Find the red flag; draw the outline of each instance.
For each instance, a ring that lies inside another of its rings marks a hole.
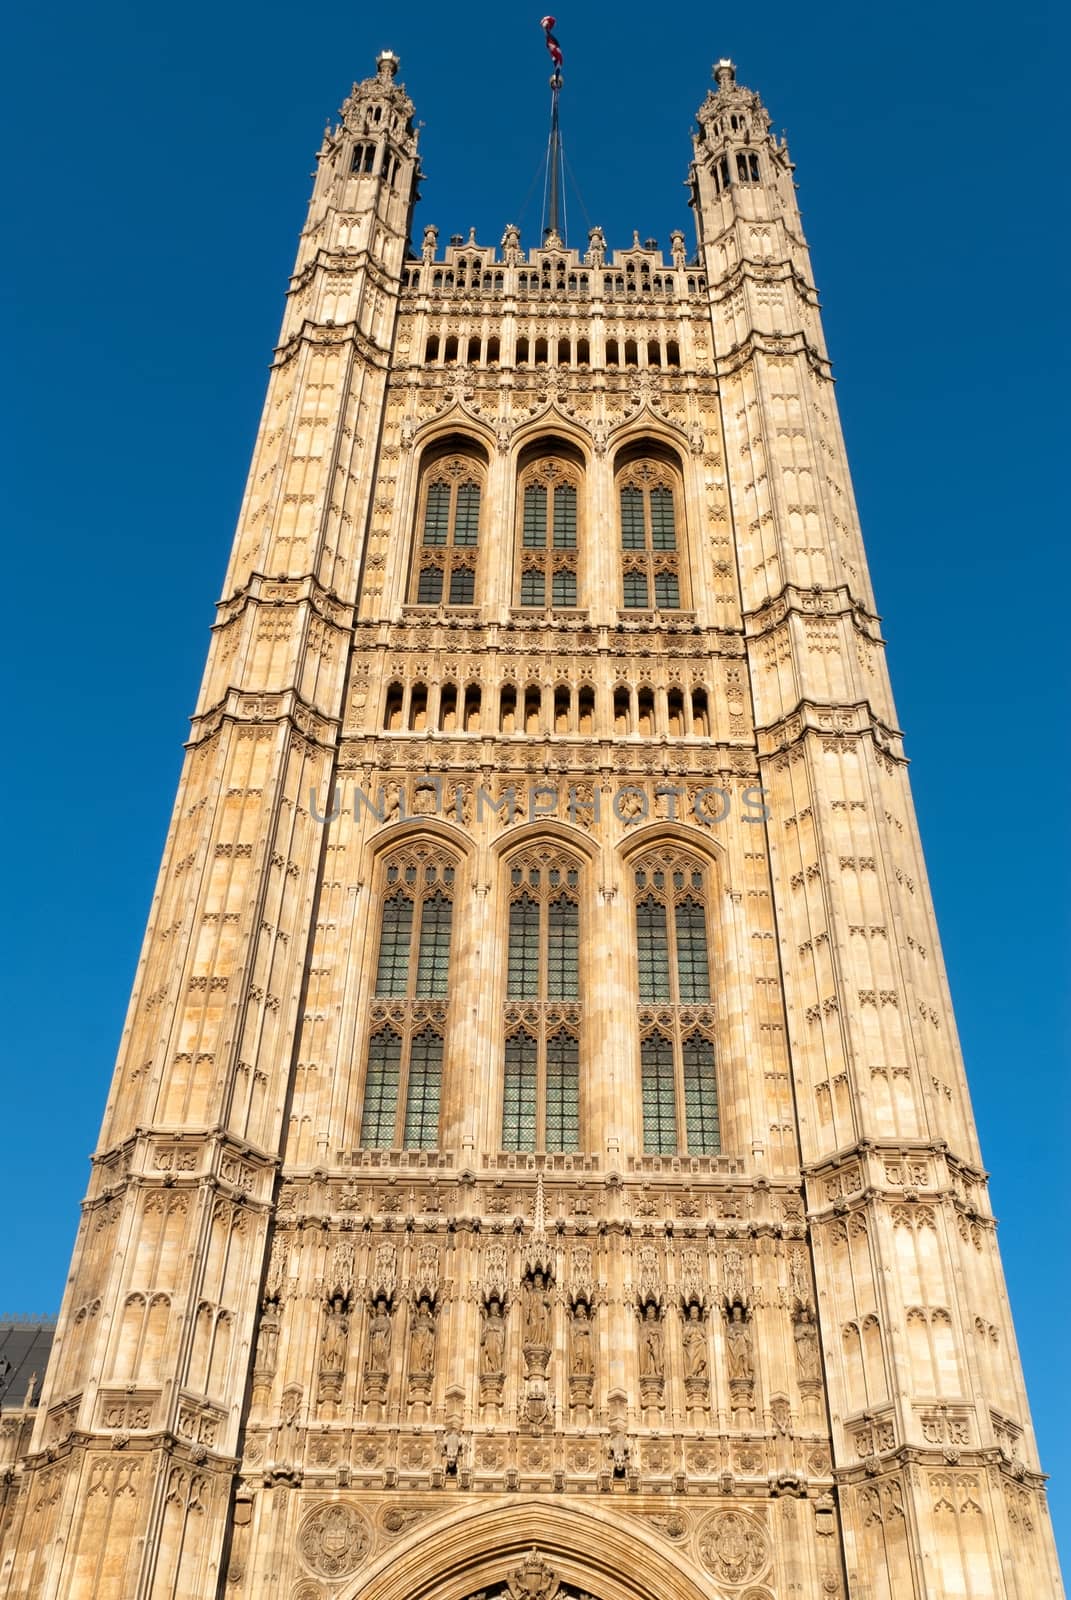
[[[556,24],[556,18],[548,15],[541,19],[541,25],[545,33],[546,45],[556,68],[560,68],[563,63],[563,55],[559,44],[552,30]]]

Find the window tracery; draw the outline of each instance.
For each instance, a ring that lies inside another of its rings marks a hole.
[[[420,605],[469,605],[474,603],[483,475],[474,457],[454,453],[436,460],[426,471],[421,488],[418,515],[420,541],[416,552],[411,600]]]
[[[392,855],[381,868],[380,922],[366,1056],[366,1069],[359,1144],[366,1149],[435,1149],[439,1142],[439,1119],[450,968],[455,866],[435,845],[419,841]]]
[[[644,1150],[654,1154],[707,1154],[720,1152],[720,1123],[715,1062],[715,1012],[713,1007],[707,920],[707,870],[694,858],[672,846],[647,853],[633,867]]]
[[[678,532],[678,501],[679,487],[670,468],[656,461],[644,460],[631,463],[618,476],[623,608],[628,609],[679,609],[681,605],[681,573]]]
[[[546,457],[523,471],[520,481],[520,529],[518,601],[521,606],[546,607],[575,607],[578,602],[578,472],[569,464],[557,457]]]
[[[502,1149],[563,1152],[580,1149],[580,1102],[579,1069],[583,1011],[579,964],[581,867],[575,858],[551,845],[528,850],[509,862],[507,972],[504,1017],[504,1073]]]

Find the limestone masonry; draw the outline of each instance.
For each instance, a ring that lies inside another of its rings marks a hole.
[[[47,1373],[0,1421],[0,1595],[6,1600],[837,1600],[1046,1600],[1062,1587],[786,145],[726,60],[698,114],[690,179],[697,237],[611,250],[597,227],[580,253],[551,233],[532,250],[509,225],[498,247],[412,225],[420,175],[412,107],[387,51],[326,130],[183,774]]]

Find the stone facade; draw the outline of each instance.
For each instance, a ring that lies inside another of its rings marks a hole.
[[[0,1596],[365,1600],[752,1600],[1058,1596],[1060,1583],[1016,1348],[786,147],[726,61],[698,115],[691,183],[699,247],[609,249],[597,228],[582,255],[551,237],[527,254],[510,226],[498,250],[426,227],[410,249],[419,168],[412,108],[387,52],[325,133],[254,458],[41,1404],[6,1424]]]

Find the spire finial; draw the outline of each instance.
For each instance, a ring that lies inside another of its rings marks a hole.
[[[733,87],[736,81],[736,70],[735,65],[729,58],[721,58],[714,64],[713,75],[720,89],[727,89]]]
[[[386,49],[379,53],[376,59],[377,73],[379,77],[388,81],[393,80],[399,68],[400,60],[393,51]]]

